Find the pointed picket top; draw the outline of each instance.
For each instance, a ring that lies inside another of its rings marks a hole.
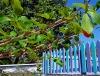
[[[69,49],[69,53],[70,59],[70,69],[71,67],[70,72],[73,72],[73,58],[72,60],[73,53],[72,55],[73,51],[72,45]]]
[[[59,73],[58,66],[56,63],[56,73]],[[56,49],[56,58],[58,58],[58,49]]]
[[[70,69],[69,66],[70,68],[69,63],[69,49],[67,49],[66,52],[66,71],[67,73],[70,72]]]
[[[91,48],[97,49],[95,48],[96,46],[96,44],[93,40],[91,43]]]
[[[97,50],[97,55],[100,56],[100,41],[99,39],[96,43],[96,48],[98,51]]]
[[[74,71],[77,72],[77,47],[75,46],[73,47],[74,57]]]
[[[52,62],[52,73],[54,73],[54,63],[55,63],[53,59],[54,59],[55,50],[53,50],[52,53],[52,59],[53,57]]]
[[[92,67],[91,60],[91,56],[90,47],[90,43],[88,41],[86,44],[86,51],[87,63],[87,72],[91,73],[92,71]]]
[[[53,73],[55,73],[56,69],[56,63],[54,61],[53,66],[54,64],[53,69]],[[56,50],[54,48],[53,53],[53,57],[56,58]]]
[[[96,51],[97,53],[96,52],[98,59],[98,70],[100,73],[100,41],[99,39],[96,43]]]
[[[63,68],[63,72],[66,72],[65,66],[66,68],[65,64],[66,66],[65,57],[66,56],[65,53],[66,51],[64,47],[63,50],[63,65],[64,63]]]
[[[85,43],[81,44],[80,51],[81,49],[81,57],[80,55],[81,59],[81,66],[82,70],[81,68],[82,72],[82,73],[86,73],[86,62],[85,49],[85,44],[83,44]]]
[[[93,72],[96,73],[97,73],[97,63],[96,59],[97,61],[96,52],[96,45],[94,41],[92,41],[91,46],[91,52],[92,58],[93,68]]]
[[[45,57],[45,52],[43,52],[43,56],[42,67],[42,71],[45,75],[45,59],[44,55]]]

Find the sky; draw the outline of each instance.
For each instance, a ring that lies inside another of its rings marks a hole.
[[[100,26],[100,25],[98,25],[94,28],[93,32],[94,36],[94,38],[86,38],[84,35],[80,34],[80,40],[83,44],[83,42],[86,43],[88,42],[100,40],[100,29],[95,29]],[[79,3],[85,1],[83,0],[68,0],[67,6],[70,6],[74,3]],[[98,0],[91,0],[90,3],[91,5],[95,5]],[[100,13],[100,10],[97,12]]]

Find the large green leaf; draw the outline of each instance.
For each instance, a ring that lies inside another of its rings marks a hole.
[[[36,41],[41,43],[42,42],[44,41],[46,36],[41,34],[42,35],[38,35]]]
[[[21,24],[21,26],[22,24],[25,30],[26,28],[26,30],[31,28],[32,26],[33,28],[33,22],[25,16],[22,16],[18,18],[18,19]]]
[[[96,24],[100,24],[100,14],[94,11],[89,11],[88,13],[91,17],[92,18],[92,22]]]
[[[53,36],[54,38],[53,31],[49,31],[51,30],[48,31],[46,36],[48,37],[45,37],[49,40],[52,40]]]
[[[10,36],[14,37],[18,35],[17,34],[15,31],[11,31],[10,34]]]
[[[22,16],[17,19],[23,22],[28,22],[29,20],[26,16]]]
[[[83,26],[81,26],[83,30],[87,32],[88,34],[92,33],[93,30],[93,26],[88,15],[89,14],[84,14],[82,20],[82,21],[81,25]]]
[[[85,4],[81,3],[73,3],[73,5],[71,6],[76,7],[86,9],[86,8]]]
[[[48,19],[50,19],[50,14],[48,13],[44,13],[39,15],[42,17]]]
[[[26,47],[27,45],[26,41],[24,40],[19,40],[19,43],[21,47]]]
[[[32,21],[34,25],[40,27],[38,28],[43,30],[47,28],[47,25],[43,23],[38,22],[33,19],[32,20]]]
[[[59,12],[60,15],[64,17],[68,16],[68,8],[67,7],[63,7],[61,8],[60,8],[58,12]]]
[[[5,16],[0,16],[0,23],[4,23],[8,21],[12,21],[11,20],[9,17]]]

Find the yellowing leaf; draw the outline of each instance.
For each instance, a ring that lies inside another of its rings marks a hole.
[[[93,26],[88,15],[89,14],[84,14],[82,20],[82,21],[81,25],[83,26],[81,26],[83,30],[87,32],[88,34],[92,33],[93,30]]]

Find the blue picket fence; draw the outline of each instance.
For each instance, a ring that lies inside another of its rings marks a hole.
[[[71,47],[68,49],[67,50],[64,48],[54,50],[45,52],[43,54],[43,64],[42,68],[43,74],[96,74],[94,75],[99,74],[100,76],[100,41],[96,41],[98,42],[94,42],[85,44],[84,43],[80,45],[72,47]],[[48,58],[48,56],[50,53],[50,56],[56,58],[56,57],[62,59],[62,60],[64,64],[62,67],[55,63],[52,58]]]

